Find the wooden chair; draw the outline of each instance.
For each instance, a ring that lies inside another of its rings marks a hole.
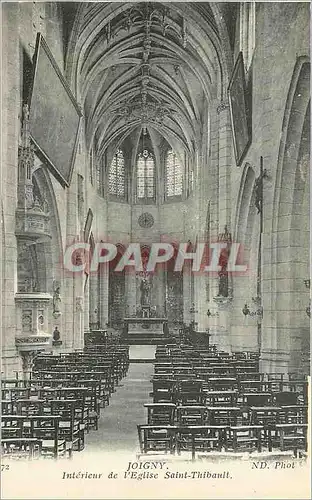
[[[42,441],[35,438],[7,438],[5,439],[1,439],[1,454],[3,458],[7,458],[22,459],[26,458],[30,460],[39,458],[41,456],[42,448]]]
[[[297,405],[298,403],[298,395],[296,392],[290,391],[283,391],[281,392],[276,392],[272,394],[272,402],[278,406],[288,406]]]
[[[263,386],[264,388],[264,382],[260,380],[240,380],[238,383],[238,389],[240,393],[250,393],[254,392],[256,393],[260,393],[264,391]]]
[[[1,415],[11,415],[15,413],[14,409],[15,409],[15,401],[3,400],[1,402]]]
[[[34,399],[20,399],[22,400],[17,400],[15,403],[16,407],[16,411],[13,412],[17,414],[20,415],[30,416],[31,415],[43,415],[44,413],[44,405],[45,401],[44,400]]]
[[[167,379],[165,380],[153,380],[153,399],[154,403],[167,402],[175,403],[176,399],[176,381],[172,379]]]
[[[64,387],[57,390],[55,399],[68,400],[75,400],[76,404],[75,405],[75,418],[79,420],[84,425],[88,433],[91,425],[89,415],[90,410],[87,404],[86,399],[86,394],[88,390],[86,387],[78,387]]]
[[[209,385],[209,390],[214,390],[218,391],[225,390],[236,390],[238,389],[238,385],[236,377],[227,377],[219,376],[217,377],[209,377],[208,381]]]
[[[26,418],[30,418],[30,437],[36,438],[42,440],[42,456],[46,458],[53,458],[55,459],[70,457],[72,452],[70,442],[66,446],[66,440],[60,435],[59,426],[62,417],[58,415],[47,415],[43,416],[31,416]]]
[[[245,380],[250,381],[264,381],[265,377],[265,373],[253,372],[251,373],[241,373],[237,374],[238,381],[240,382]]]
[[[225,449],[228,451],[238,452],[247,451],[256,451],[261,452],[262,447],[261,432],[263,430],[263,426],[259,425],[241,425],[239,426],[231,426],[226,429],[225,445]]]
[[[281,406],[281,410],[279,416],[279,423],[284,424],[282,423],[295,424],[304,424],[308,423],[308,405],[288,405],[286,406]]]
[[[154,371],[155,375],[166,375],[168,379],[169,378],[170,378],[173,373],[172,364],[171,362],[167,362],[163,363],[155,363],[154,366]]]
[[[288,373],[288,380],[291,381],[307,381],[307,375],[305,373],[299,372],[292,372]]]
[[[29,399],[30,395],[30,387],[18,387],[14,388],[2,388],[2,400],[8,400],[25,399]]]
[[[212,407],[217,406],[237,406],[238,391],[204,391],[205,393],[205,404]]]
[[[24,437],[23,432],[23,417],[12,414],[11,415],[7,414],[2,414],[1,419],[1,438],[4,439],[16,438],[20,438]]]
[[[239,418],[241,414],[241,410],[240,407],[227,407],[229,406],[221,407],[211,407],[207,406],[208,418],[208,424],[215,426],[236,426],[239,422]]]
[[[2,439],[16,438],[33,438],[42,441],[41,453],[43,457],[59,459],[58,458],[68,456],[68,452],[69,450],[64,439],[60,439],[59,434],[59,424],[61,417],[57,415],[30,415],[26,416],[22,415],[4,415],[1,420],[1,429]]]
[[[39,387],[38,389],[34,390],[31,391],[31,396],[35,395],[36,394],[39,400],[42,399],[40,400],[48,401],[56,398],[57,393],[58,389],[57,388],[49,387]]]
[[[207,422],[207,418],[208,414],[207,409],[205,405],[184,405],[182,406],[178,406],[176,411],[177,415],[177,422],[180,426],[197,425],[205,425]]]
[[[273,426],[279,422],[281,412],[281,408],[276,406],[250,406],[250,425],[263,425],[264,427]]]
[[[250,425],[262,425],[263,428],[262,433],[262,443],[268,446],[270,452],[272,450],[272,443],[271,439],[272,435],[272,431],[280,421],[281,409],[280,407],[265,406],[263,407],[258,406],[256,407],[250,407]]]
[[[147,408],[148,413],[147,418],[147,423],[150,425],[173,425],[175,420],[176,405],[172,403],[146,403],[143,407]]]
[[[271,391],[272,392],[281,392],[283,389],[284,374],[282,373],[268,373],[267,376],[267,390]]]
[[[180,404],[185,405],[189,405],[193,404],[196,405],[200,405],[204,403],[205,397],[203,391],[203,380],[197,380],[188,379],[179,381],[177,392],[177,400]]]
[[[242,394],[243,404],[244,404],[250,407],[252,406],[253,407],[257,406],[261,407],[268,406],[271,404],[271,400],[272,398],[271,393],[267,392],[263,392],[259,393],[244,393]]]
[[[171,454],[175,454],[176,441],[176,437],[178,426],[166,425],[161,426],[157,425],[148,425],[137,425],[139,440],[140,449],[141,453],[146,454],[150,452],[156,453],[154,452],[160,451],[166,453],[170,452]]]
[[[85,439],[84,441],[84,432],[85,426],[83,422],[76,418],[75,412],[78,401],[74,400],[52,400],[50,402],[52,415],[58,415],[61,417],[59,423],[59,438],[62,439],[62,438],[70,445],[68,446],[70,457],[73,450],[82,451],[84,448]]]
[[[298,394],[298,400],[303,404],[307,404],[308,400],[308,382],[305,378],[301,380],[292,380],[284,381],[282,385],[283,385],[283,390],[287,390]]]
[[[295,456],[297,457],[299,449],[300,450],[307,452],[308,446],[307,442],[307,438],[308,424],[299,424],[288,423],[284,424],[276,424],[275,430],[272,430],[271,442],[272,448],[276,447],[282,451],[293,450]]]
[[[226,427],[224,426],[198,425],[192,425],[184,426],[182,425],[178,427],[176,438],[176,443],[177,453],[181,455],[181,451],[191,451],[192,455],[192,460],[194,460],[196,451],[206,452],[216,450],[221,451],[223,441],[223,437]]]
[[[84,406],[87,413],[87,425],[88,431],[91,429],[98,430],[98,423],[100,416],[100,402],[96,392],[93,388],[89,388],[84,395]]]
[[[221,377],[235,377],[236,375],[234,366],[228,363],[211,363],[210,366],[214,373],[215,374],[220,376]]]

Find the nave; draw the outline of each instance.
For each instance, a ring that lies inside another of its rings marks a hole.
[[[104,474],[117,452],[141,463],[157,459],[198,465],[204,461],[236,459],[241,469],[255,460],[285,460],[291,464],[308,463],[310,438],[307,415],[309,402],[311,286],[310,231],[310,7],[308,2],[53,2],[1,2],[3,51],[1,90],[3,143],[0,166],[0,321],[2,353],[2,456],[11,469],[10,488],[17,464],[32,464],[35,488],[42,467],[74,470],[76,460],[86,461],[90,473],[89,454],[95,457]],[[214,498],[214,491],[202,487],[204,498]],[[48,485],[40,498],[49,496]],[[155,496],[162,489],[151,486]]]
[[[3,458],[23,458],[36,459],[40,457],[57,459],[72,458],[75,452],[119,452],[130,453],[142,460],[157,456],[190,460],[213,457],[249,457],[254,460],[255,456],[280,457],[284,459],[306,458],[308,449],[308,380],[303,373],[260,373],[258,356],[251,353],[230,353],[218,351],[215,345],[196,345],[184,338],[175,343],[153,346],[129,346],[121,344],[120,339],[116,338],[101,345],[90,345],[82,351],[58,355],[41,354],[37,358],[28,378],[2,379],[2,435],[1,442]]]
[[[150,399],[149,394],[152,389],[151,379],[153,371],[153,363],[134,363],[129,364],[129,369],[125,378],[121,380],[116,392],[112,395],[110,404],[103,413],[99,421],[99,428],[97,433],[90,433],[86,438],[86,444],[88,451],[97,453],[101,451],[126,452],[136,453],[138,448],[138,440],[136,422],[143,422],[145,417],[145,409],[143,405]],[[153,352],[156,349],[152,347]]]

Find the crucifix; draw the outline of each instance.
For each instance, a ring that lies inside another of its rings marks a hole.
[[[263,179],[268,177],[266,169],[263,169],[263,158],[261,155],[260,160],[260,173],[259,177],[255,180],[255,205],[262,220],[263,204]],[[262,233],[262,227],[261,229],[260,233],[261,231]]]
[[[260,228],[259,241],[258,252],[257,275],[257,295],[254,301],[256,301],[258,305],[260,310],[262,311],[262,305],[261,282],[261,277],[262,255],[262,245],[263,223],[263,180],[268,177],[267,170],[263,168],[263,158],[261,155],[260,160],[260,172],[259,176],[255,181],[255,205],[258,211],[260,218]],[[258,344],[259,352],[261,349],[261,339],[262,335],[261,328],[262,330],[261,324],[262,314],[258,321]]]

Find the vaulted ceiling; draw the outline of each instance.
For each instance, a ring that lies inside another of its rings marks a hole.
[[[87,147],[93,144],[101,155],[108,147],[116,147],[130,137],[139,137],[142,130],[148,130],[151,136],[161,136],[176,149],[182,149],[191,156],[197,150],[211,100],[222,93],[226,70],[226,51],[231,52],[225,41],[226,25],[221,37],[222,16],[214,3],[114,3],[97,3],[83,4],[77,14],[68,48],[67,67],[68,76],[84,111]]]

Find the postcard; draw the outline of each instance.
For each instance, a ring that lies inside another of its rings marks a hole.
[[[1,223],[0,227],[1,377],[1,495],[4,500],[63,499],[305,499],[311,497],[310,470],[311,416],[310,393],[310,72],[310,4],[306,1],[218,2],[186,1],[8,1],[1,1]]]

